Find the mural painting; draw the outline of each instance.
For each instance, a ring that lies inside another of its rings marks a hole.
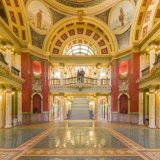
[[[47,31],[50,29],[51,25],[51,17],[49,12],[47,8],[44,4],[39,1],[35,1],[37,0],[30,2],[28,5],[27,9],[28,13],[27,13],[29,21],[30,24],[32,28],[36,31],[41,34],[47,34]]]
[[[110,18],[110,26],[112,30],[116,33],[122,33],[126,31],[130,26],[134,15],[134,8],[133,4],[129,1],[121,1],[121,2],[116,5],[116,6],[112,11]]]

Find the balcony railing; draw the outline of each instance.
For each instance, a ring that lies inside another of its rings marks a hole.
[[[4,56],[0,51],[0,61],[7,65],[9,64],[5,61]]]
[[[101,85],[109,85],[110,83],[110,79],[101,79]]]
[[[72,78],[67,78],[63,79],[63,85],[76,84],[85,84],[98,85],[98,79],[91,78],[87,77],[70,77]],[[100,85],[110,85],[110,79],[101,79],[100,81]],[[60,85],[60,79],[51,79],[51,85]]]
[[[51,79],[51,85],[60,85],[60,79]]]
[[[154,65],[158,64],[160,61],[160,53],[157,57],[155,62]]]
[[[73,77],[69,78],[63,79],[63,83],[64,85],[71,84],[80,84],[78,83],[83,84],[90,84],[97,85],[97,79],[95,79],[87,77]]]
[[[141,71],[142,73],[142,77],[148,74],[149,72],[150,74],[150,66]]]
[[[12,65],[11,68],[11,72],[16,75],[19,76],[20,71],[14,67]]]

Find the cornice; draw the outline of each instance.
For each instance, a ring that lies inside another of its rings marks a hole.
[[[22,44],[18,38],[14,34],[11,30],[9,26],[5,23],[3,19],[0,17],[0,29],[1,33],[4,37],[5,38],[11,41],[18,50],[21,50],[21,46],[22,47],[26,44]]]
[[[142,77],[136,81],[136,83],[141,84],[148,82],[149,82],[154,79],[159,78],[159,76],[158,76],[160,73],[160,63],[156,64],[152,69],[151,72]],[[155,81],[151,81],[154,83],[155,83]]]
[[[46,4],[47,4],[56,11],[61,13],[64,14],[73,16],[77,15],[77,11],[79,10],[83,10],[85,15],[89,16],[88,15],[92,16],[90,15],[96,15],[107,10],[113,6],[113,4],[114,4],[118,1],[116,0],[106,0],[106,1],[99,4],[98,5],[85,8],[75,8],[67,6],[64,5],[54,0],[44,0]]]
[[[160,26],[159,28],[160,24],[160,20],[151,28],[153,29],[150,29],[146,35],[145,34],[145,38],[144,36],[139,43],[139,47],[141,48],[141,52],[143,50],[148,46],[151,41],[155,40],[155,37],[156,39],[158,34],[159,36],[160,32]],[[159,31],[159,34],[158,33]]]
[[[26,81],[25,80],[18,76],[12,73],[11,73],[10,69],[7,65],[0,61],[0,76],[2,76],[9,79],[21,84],[22,84]]]

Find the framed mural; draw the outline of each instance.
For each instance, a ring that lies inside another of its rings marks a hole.
[[[38,0],[34,0],[32,1],[28,1],[27,6],[27,14],[30,25],[34,30],[40,34],[47,34],[51,27],[52,21],[50,10],[40,1]]]
[[[112,30],[115,34],[121,34],[125,32],[131,25],[133,19],[134,13],[135,4],[130,1],[125,0],[120,2],[113,8],[112,8],[109,18],[109,24]]]

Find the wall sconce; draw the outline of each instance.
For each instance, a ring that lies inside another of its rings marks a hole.
[[[36,80],[40,80],[42,77],[42,75],[36,72],[33,72],[33,76]]]
[[[149,95],[149,92],[146,92],[147,95]]]
[[[125,80],[128,76],[129,75],[126,71],[125,73],[121,73],[119,76],[119,77],[121,80]]]

